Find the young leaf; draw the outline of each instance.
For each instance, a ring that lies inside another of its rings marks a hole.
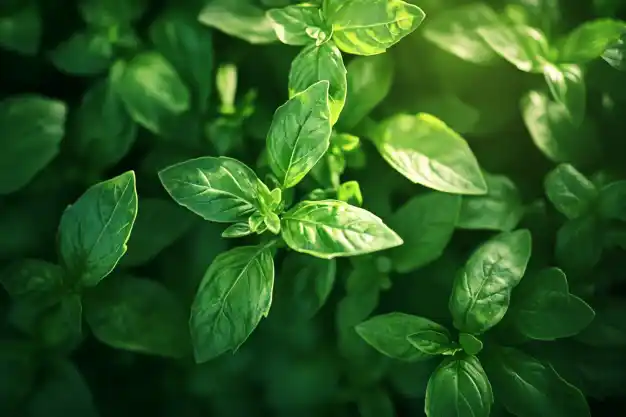
[[[347,89],[346,71],[341,53],[333,42],[327,42],[319,46],[313,44],[309,45],[302,49],[292,62],[289,74],[288,88],[290,97],[294,97],[298,93],[305,91],[314,84],[321,80],[325,80],[329,82],[328,98],[330,109],[330,121],[332,126],[336,123],[342,111],[346,99]]]
[[[471,334],[461,332],[459,335],[459,342],[465,352],[469,355],[478,355],[482,351],[483,347],[483,342],[475,336]]]
[[[488,191],[487,195],[477,196],[463,196],[461,204],[460,212],[456,226],[457,228],[473,230],[489,230],[507,232],[513,230],[519,224],[524,212],[524,208],[521,195],[515,183],[505,176],[483,173],[487,185]]]
[[[424,330],[407,336],[409,342],[420,351],[429,355],[451,355],[458,351],[457,345],[452,340],[447,328],[445,331],[441,330]]]
[[[496,12],[486,3],[476,2],[454,8],[443,12],[428,20],[425,25],[423,33],[425,38],[442,49],[468,62],[481,65],[490,64],[499,57],[477,32],[478,28],[485,26],[490,27],[499,24],[499,18]]]
[[[0,102],[0,129],[2,133],[0,143],[0,195],[12,193],[27,185],[34,177],[54,159],[58,153],[60,144],[65,132],[65,125],[67,113],[67,106],[62,102],[41,96],[31,95],[20,95],[6,98]]]
[[[378,105],[383,101],[390,91],[394,75],[394,62],[388,54],[381,54],[372,56],[357,57],[351,60],[347,67],[347,92],[345,104],[339,120],[339,124],[343,130],[349,130],[353,128],[362,120]]]
[[[117,61],[112,68],[110,77],[113,87],[124,103],[128,112],[135,121],[155,134],[161,134],[166,130],[171,118],[187,111],[190,107],[190,92],[174,68],[161,54],[154,52],[145,52],[137,55],[130,62]]]
[[[391,250],[389,255],[393,262],[394,269],[398,272],[405,273],[418,269],[431,263],[440,257],[450,241],[459,215],[461,204],[461,196],[433,191],[414,197],[398,209],[388,221],[389,226],[403,238],[404,244]]]
[[[548,198],[556,208],[560,212],[570,219],[575,219],[589,212],[595,203],[598,196],[598,191],[595,185],[581,173],[570,164],[560,164],[547,175],[545,181],[546,194]]]
[[[446,358],[433,373],[430,378],[426,391],[425,406],[425,412],[428,417],[489,417],[494,400],[491,384],[478,358],[474,356]]]
[[[423,352],[414,347],[409,340],[409,336],[427,330],[433,330],[447,334],[448,332],[446,328],[430,320],[425,318],[398,312],[394,312],[373,317],[361,323],[356,326],[356,332],[370,345],[383,354],[392,358],[408,361],[417,361],[430,359],[431,355]]]
[[[71,75],[84,76],[93,76],[106,72],[112,63],[114,54],[113,45],[105,33],[101,33],[93,31],[87,31],[85,32],[77,32],[56,47],[50,54],[50,58],[54,66],[63,72]]]
[[[580,274],[591,271],[596,264],[600,261],[603,248],[603,235],[599,219],[595,215],[591,214],[567,221],[557,232],[556,241],[555,255],[558,265],[564,268],[568,274],[573,273]]]
[[[454,281],[449,303],[449,308],[453,318],[455,327],[464,332],[474,334],[481,334],[488,330],[501,321],[508,309],[512,290],[518,285],[524,274],[531,254],[531,236],[529,230],[523,230],[501,233],[480,246],[470,257],[463,270]]]
[[[539,30],[531,27],[520,25],[508,26],[501,23],[496,25],[482,26],[477,28],[477,32],[481,37],[496,53],[522,71],[526,72],[541,73],[545,64],[548,60],[549,56],[549,49],[548,42],[544,34]]]
[[[585,115],[587,95],[583,73],[581,67],[576,65],[562,65],[556,66],[552,64],[546,64],[543,69],[544,75],[552,95],[555,100],[563,105],[568,111],[573,122],[578,126],[583,120]]]
[[[551,366],[543,363],[532,357],[527,355],[516,349],[503,347],[484,356],[483,360],[487,373],[495,388],[494,394],[510,413],[519,416],[564,417],[590,417],[590,412],[585,397],[578,389],[560,377]]]
[[[291,5],[278,9],[272,9],[267,11],[267,15],[279,40],[284,44],[297,46],[315,42],[314,39],[308,34],[307,29],[312,28],[322,29],[324,25],[321,14],[321,10],[318,5],[309,3],[301,3],[303,4]]]
[[[132,23],[140,19],[145,12],[148,6],[148,0],[80,0],[78,6],[82,16],[85,22],[96,27],[107,28]]]
[[[270,20],[266,15],[264,10],[257,6],[250,0],[213,0],[205,5],[201,11],[198,18],[201,23],[225,33],[253,44],[266,44],[275,42],[277,38]]]
[[[303,201],[295,206],[282,216],[282,236],[288,246],[295,251],[326,259],[338,257],[355,256],[384,250],[403,244],[402,239],[392,230],[384,224],[380,218],[365,210],[340,201],[333,200]]]
[[[58,246],[62,264],[73,279],[79,279],[82,285],[89,287],[96,285],[113,270],[127,249],[127,244],[137,213],[137,197],[134,171],[129,171],[109,180],[93,185],[72,205],[65,210],[61,219],[58,231]]]
[[[85,293],[85,317],[95,337],[103,343],[117,349],[146,354],[178,358],[190,352],[189,336],[187,330],[188,314],[173,293],[156,281],[121,275],[117,275]]]
[[[173,165],[159,172],[159,177],[165,189],[176,202],[206,220],[224,223],[245,221],[251,215],[261,209],[260,194],[270,192],[248,166],[237,160],[226,157],[201,157]]]
[[[242,222],[233,224],[228,227],[222,232],[221,236],[225,238],[236,238],[246,236],[255,232],[250,228],[249,222]]]
[[[219,356],[228,351],[235,351],[244,343],[263,317],[267,316],[271,305],[274,280],[274,264],[271,251],[268,246],[245,246],[232,249],[217,256],[208,269],[201,282],[192,306],[190,322],[191,335],[196,363],[203,363]]]
[[[376,131],[375,144],[383,157],[392,167],[411,181],[439,191],[458,194],[478,195],[487,194],[487,186],[476,159],[466,141],[439,119],[427,114],[419,114],[415,116],[400,114],[383,121]]]
[[[8,15],[4,15],[0,16],[0,46],[9,50],[17,52],[28,56],[32,56],[36,55],[40,47],[42,31],[42,20],[40,10],[36,3],[30,3]]]
[[[524,278],[514,293],[511,312],[516,328],[526,337],[536,340],[552,340],[574,336],[582,331],[593,321],[595,314],[593,310],[585,301],[570,293],[566,276],[559,268],[547,268],[538,273]]]
[[[597,19],[583,23],[571,32],[563,39],[559,48],[559,62],[565,63],[582,64],[600,57],[609,45],[618,40],[620,36],[626,29],[626,22],[612,19]]]
[[[599,193],[598,208],[599,213],[603,218],[619,220],[626,222],[626,180],[621,180],[610,183],[601,188]]]
[[[323,80],[312,85],[305,90],[295,95],[276,110],[267,137],[267,148],[269,164],[273,172],[279,180],[283,188],[291,188],[301,181],[304,177],[322,157],[329,147],[331,131],[329,99],[329,81]]]
[[[324,4],[324,14],[326,22],[332,26],[333,32],[332,39],[342,51],[357,55],[373,55],[383,53],[389,48],[414,31],[421,24],[425,17],[425,13],[418,7],[400,0],[326,0]]]

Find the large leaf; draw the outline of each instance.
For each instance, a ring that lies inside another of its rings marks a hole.
[[[561,42],[559,49],[559,61],[566,63],[582,64],[600,57],[610,45],[617,41],[626,29],[626,22],[618,20],[608,19],[598,19],[584,22],[567,35]]]
[[[537,29],[531,27],[519,25],[511,26],[500,23],[492,25],[478,27],[477,32],[486,43],[499,55],[508,61],[522,71],[527,72],[541,73],[545,64],[548,60],[549,56],[549,51],[548,42],[543,33]]]
[[[277,38],[270,20],[266,15],[264,10],[257,6],[250,0],[211,0],[204,7],[200,13],[199,20],[202,24],[209,26],[229,35],[246,41],[253,44],[264,44],[276,42]]]
[[[267,11],[267,15],[270,20],[278,39],[283,43],[290,45],[303,45],[316,42],[314,37],[315,31],[323,30],[324,24],[322,17],[321,9],[318,5],[310,3],[302,3],[278,9],[272,9]]]

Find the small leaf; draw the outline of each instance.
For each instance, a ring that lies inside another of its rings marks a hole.
[[[120,275],[108,279],[85,294],[85,317],[95,337],[103,343],[117,349],[146,354],[178,358],[184,356],[190,351],[189,336],[187,332],[188,314],[186,310],[169,290],[156,281]]]
[[[476,159],[466,141],[441,121],[433,116],[426,114],[419,114],[415,116],[400,114],[383,121],[378,128],[375,143],[382,156],[392,167],[411,181],[439,191],[459,194],[482,195],[487,193],[487,186]]]
[[[475,336],[471,334],[461,332],[459,335],[459,342],[465,352],[469,355],[478,355],[482,351],[483,347],[483,342]]]
[[[225,238],[236,238],[246,236],[254,233],[247,222],[243,222],[241,223],[237,223],[233,224],[228,227],[222,232],[221,236]]]
[[[320,6],[308,3],[300,3],[302,4],[291,5],[278,9],[272,9],[267,11],[267,15],[270,20],[277,37],[283,43],[289,45],[305,45],[309,43],[313,43],[314,39],[307,33],[307,28],[315,28],[322,29],[324,24],[322,19]]]
[[[545,181],[546,194],[548,198],[557,209],[569,219],[575,219],[589,212],[595,203],[598,196],[598,191],[593,183],[571,165],[569,164],[560,164],[547,175]]]
[[[481,334],[488,330],[501,321],[508,309],[512,290],[518,285],[524,274],[531,254],[531,236],[528,230],[523,229],[512,232],[502,233],[492,238],[478,248],[470,257],[462,270],[454,281],[449,303],[449,308],[453,318],[455,327],[462,331],[473,334]]]
[[[216,29],[229,35],[243,40],[253,44],[266,44],[276,42],[277,38],[270,19],[266,16],[265,11],[248,0],[212,0],[206,4],[199,14],[199,21],[203,24]]]
[[[601,57],[605,61],[614,68],[622,71],[626,71],[626,32],[624,32],[620,38],[608,46],[603,53]]]
[[[324,3],[324,15],[328,23],[332,26],[333,32],[332,39],[342,51],[357,55],[373,55],[383,53],[389,48],[417,29],[425,17],[425,13],[418,7],[400,0],[329,0]]]
[[[347,181],[349,182],[342,183],[337,190],[337,199],[345,202],[354,206],[361,207],[363,203],[363,199],[359,183],[356,181]]]
[[[61,219],[58,232],[58,245],[62,264],[72,278],[77,279],[85,286],[95,286],[113,270],[127,249],[127,244],[137,213],[137,197],[134,171],[129,171],[109,180],[93,185],[72,205],[65,210]]]
[[[607,219],[621,220],[621,221],[626,222],[626,180],[611,182],[600,189],[598,204],[598,210],[601,216]]]
[[[375,316],[357,325],[356,328],[357,333],[370,345],[383,354],[392,358],[408,361],[417,361],[430,359],[432,355],[424,353],[413,346],[408,337],[421,331],[432,330],[445,333],[449,332],[444,327],[428,319],[403,313],[396,312]]]
[[[258,211],[261,207],[259,199],[261,194],[269,191],[248,166],[237,160],[226,157],[200,157],[173,165],[159,172],[159,177],[165,189],[176,202],[206,220],[223,223],[246,221],[250,215]]]
[[[228,351],[236,351],[248,338],[263,317],[267,316],[271,305],[274,280],[274,264],[271,251],[267,246],[243,246],[232,249],[217,256],[202,279],[191,309],[190,327],[196,363],[203,363],[219,356]]]
[[[17,10],[13,13],[7,16],[0,16],[0,46],[9,50],[18,52],[28,56],[33,56],[37,54],[40,46],[42,34],[42,18],[37,3],[31,2],[25,7]]]
[[[563,65],[557,66],[550,64],[546,64],[543,71],[552,95],[555,100],[563,105],[569,113],[574,124],[581,124],[585,116],[587,95],[583,72],[579,65]]]
[[[342,111],[346,99],[347,89],[346,71],[341,53],[337,47],[330,41],[319,46],[313,44],[309,45],[302,49],[292,62],[289,74],[288,88],[290,97],[294,97],[298,93],[305,91],[314,84],[321,80],[325,80],[329,82],[328,98],[330,109],[330,121],[332,126],[336,123]]]
[[[105,33],[91,32],[77,32],[56,47],[50,54],[50,58],[54,66],[66,74],[81,76],[93,76],[106,72],[113,61],[114,50],[111,42]]]
[[[408,336],[407,337],[409,342],[416,348],[423,353],[430,355],[453,355],[458,349],[457,345],[451,340],[451,337],[448,331],[438,330],[423,330]]]
[[[400,245],[403,241],[397,234],[384,224],[380,218],[365,210],[340,201],[332,200],[304,201],[295,206],[282,216],[282,236],[288,246],[295,251],[326,259],[331,259],[336,257],[355,256],[384,250]]]
[[[565,63],[582,64],[600,57],[608,47],[619,39],[626,29],[626,22],[612,19],[598,19],[587,21],[576,28],[563,39],[559,48],[559,62]]]
[[[478,358],[473,356],[445,359],[433,373],[430,378],[426,391],[425,406],[425,412],[428,417],[489,417],[494,400],[491,384]]]
[[[331,133],[329,99],[328,100],[329,81],[322,80],[312,85],[302,92],[295,95],[276,110],[267,137],[267,148],[269,164],[273,172],[281,183],[283,188],[289,188],[294,186],[303,179],[306,175],[322,157],[329,147]]]
[[[443,253],[452,237],[461,207],[461,196],[437,192],[433,191],[414,197],[398,209],[388,221],[389,226],[400,235],[404,242],[402,246],[393,249],[390,253],[394,268],[397,272],[406,273],[423,267],[438,259]]]

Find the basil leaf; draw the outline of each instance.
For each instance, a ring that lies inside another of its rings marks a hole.
[[[85,317],[95,337],[103,343],[114,348],[146,354],[178,358],[190,353],[190,344],[188,330],[188,313],[175,296],[165,287],[156,281],[123,275],[112,277],[85,294]]]
[[[483,358],[486,371],[493,384],[495,397],[504,405],[508,412],[520,416],[555,417],[590,417],[590,412],[585,397],[578,389],[561,378],[551,366],[543,363],[532,357],[512,348],[499,348]]]
[[[58,154],[61,141],[65,133],[65,125],[67,114],[67,106],[62,102],[41,96],[31,95],[20,95],[6,98],[0,102],[0,129],[3,133],[0,142],[0,148],[4,151],[0,152],[0,195],[12,193],[22,188],[32,181],[34,177],[54,159]]]
[[[62,264],[73,278],[79,278],[82,284],[89,287],[97,284],[113,270],[127,249],[127,244],[137,213],[137,196],[134,171],[129,171],[109,180],[93,185],[72,205],[65,210],[61,219],[58,232],[58,245]]]
[[[225,238],[234,238],[246,236],[255,232],[250,228],[250,226],[247,222],[243,223],[236,223],[229,226],[222,232],[221,236]]]
[[[585,115],[587,95],[582,69],[576,65],[563,65],[557,66],[550,64],[546,64],[543,69],[544,75],[554,99],[565,106],[573,122],[578,125],[583,121]]]
[[[380,55],[357,57],[351,60],[347,67],[347,92],[345,104],[339,122],[342,129],[349,130],[353,128],[370,113],[375,107],[379,105],[388,94],[391,89],[394,77],[394,63],[391,57],[385,53]]]
[[[465,352],[469,355],[477,355],[483,350],[483,345],[482,341],[472,334],[464,333],[463,332],[459,334],[459,342]]]
[[[51,294],[59,293],[62,289],[64,284],[64,270],[59,266],[45,261],[34,259],[25,259],[13,263],[0,274],[0,282],[12,299],[15,299],[32,294],[40,294],[44,296]]]
[[[370,345],[383,354],[392,358],[407,361],[417,361],[430,359],[431,355],[423,352],[414,347],[409,340],[409,336],[422,331],[431,330],[447,333],[446,328],[426,318],[416,316],[397,312],[375,316],[359,324],[355,328],[357,333]]]
[[[106,28],[114,26],[119,26],[137,21],[141,18],[147,9],[148,5],[148,0],[80,0],[78,6],[81,14],[86,23],[99,27]]]
[[[537,340],[552,340],[574,336],[587,327],[593,320],[595,315],[594,311],[585,301],[570,293],[566,276],[559,268],[547,268],[538,273],[524,278],[514,293],[511,308],[511,312],[516,328],[526,337]]]
[[[575,219],[589,212],[596,201],[598,197],[598,191],[595,185],[581,173],[570,164],[560,164],[546,176],[545,183],[546,194],[548,198],[556,208],[560,212],[570,219]]]
[[[329,81],[323,80],[312,85],[305,90],[295,95],[276,110],[267,137],[267,154],[270,167],[281,183],[283,188],[290,188],[300,182],[322,157],[329,147],[331,132],[329,98]]]
[[[626,71],[626,32],[621,35],[619,39],[609,45],[602,54],[601,58],[614,68],[622,71]]]
[[[159,172],[159,177],[163,186],[172,198],[179,204],[205,219],[210,221],[224,223],[245,221],[251,215],[261,209],[260,194],[269,191],[248,166],[238,160],[226,157],[201,157],[179,163],[166,168]]]
[[[415,116],[400,114],[384,120],[376,131],[375,144],[385,160],[396,170],[411,181],[439,191],[459,194],[478,195],[487,194],[487,187],[477,161],[466,141],[443,122],[432,115],[420,114]]]
[[[515,183],[505,176],[483,173],[487,185],[488,191],[486,195],[478,196],[463,196],[462,199],[460,212],[456,226],[457,228],[473,230],[486,230],[501,231],[505,232],[513,230],[519,224],[524,212],[524,208],[521,195]]]
[[[398,209],[388,221],[389,226],[398,233],[404,242],[402,246],[394,248],[389,255],[393,262],[394,268],[397,272],[406,273],[418,269],[431,263],[440,257],[451,240],[459,214],[461,206],[461,196],[437,192],[429,192],[424,194],[414,197]]]
[[[467,333],[480,334],[488,330],[501,321],[508,309],[512,290],[518,285],[524,274],[531,254],[531,236],[529,230],[522,230],[502,233],[492,238],[483,244],[471,255],[460,274],[455,278],[449,303],[449,307],[456,328]]]
[[[91,76],[100,74],[106,71],[113,62],[113,45],[104,33],[92,32],[77,32],[56,47],[50,54],[50,58],[54,66],[63,72],[71,75],[84,76]]]
[[[39,330],[42,343],[50,349],[68,353],[78,347],[83,338],[82,324],[83,308],[80,294],[70,294],[64,296],[56,306],[46,312],[39,325]]]
[[[36,3],[30,3],[24,7],[14,11],[12,14],[0,16],[0,46],[9,50],[17,52],[28,56],[32,56],[36,55],[40,47],[43,27],[41,13]]]
[[[295,206],[282,216],[282,236],[286,244],[295,251],[326,259],[340,257],[361,255],[391,248],[403,244],[402,239],[392,230],[384,224],[380,218],[365,210],[340,201],[333,200],[303,201]]]
[[[357,55],[373,55],[383,53],[389,48],[414,31],[421,24],[425,17],[425,13],[418,7],[400,0],[329,0],[324,3],[324,13],[327,23],[332,25],[333,32],[332,39],[342,51]]]
[[[253,44],[266,44],[275,42],[277,39],[271,21],[266,15],[264,10],[257,6],[250,0],[212,0],[206,4],[200,13],[198,19],[203,24],[216,29],[229,35],[243,40]]]
[[[274,280],[274,264],[270,248],[266,246],[244,246],[232,249],[217,256],[211,264],[203,277],[192,305],[190,324],[191,334],[196,363],[204,363],[228,351],[236,351],[246,340],[256,327],[262,318],[267,316],[271,305]]]
[[[431,375],[426,391],[425,406],[425,412],[428,417],[489,417],[494,401],[494,397],[490,382],[478,358],[474,356],[445,359]]]
[[[609,46],[611,44],[619,39],[626,29],[626,22],[618,20],[604,18],[589,21],[582,24],[569,33],[561,42],[559,49],[559,62],[567,63],[582,64],[600,57]]]
[[[161,134],[165,132],[174,117],[187,111],[190,107],[190,92],[172,65],[161,54],[154,52],[145,52],[137,55],[129,62],[117,61],[112,68],[110,77],[113,87],[124,103],[128,112],[137,123],[156,134]]]
[[[328,81],[329,85],[328,96],[330,112],[330,121],[332,126],[336,123],[343,109],[346,98],[347,90],[346,69],[344,65],[341,53],[337,47],[330,41],[319,46],[313,44],[309,45],[302,49],[292,62],[289,77],[288,85],[290,97],[294,97],[296,94],[304,91],[319,81],[324,80]]]
[[[315,40],[307,33],[307,28],[313,28],[322,29],[324,25],[321,14],[321,10],[319,6],[315,4],[305,3],[293,5],[278,9],[272,9],[267,11],[267,15],[279,40],[284,44],[297,46],[311,43]]]
[[[453,355],[458,349],[456,343],[451,340],[451,336],[447,330],[424,330],[407,336],[408,341],[421,352],[430,355]]]
[[[619,181],[613,182],[606,185],[600,189],[598,204],[598,210],[601,216],[607,219],[611,219],[620,220],[626,222],[626,180]]]
[[[626,344],[626,324],[623,319],[626,312],[626,307],[620,298],[612,297],[607,297],[598,299],[595,319],[574,338],[587,346],[623,348]]]
[[[566,222],[557,232],[555,254],[557,264],[565,269],[567,273],[573,273],[580,274],[591,271],[598,263],[601,259],[603,247],[603,235],[600,222],[594,215],[586,215]]]
[[[481,37],[496,53],[522,71],[526,72],[539,73],[543,71],[544,64],[548,61],[549,55],[549,49],[548,42],[543,33],[537,29],[522,25],[508,26],[501,23],[477,28],[477,32]]]
[[[481,65],[490,64],[499,57],[477,32],[478,28],[485,26],[490,27],[499,24],[499,18],[495,11],[487,4],[480,2],[476,2],[454,8],[438,14],[428,20],[423,32],[425,38],[447,52],[452,54],[465,61]]]

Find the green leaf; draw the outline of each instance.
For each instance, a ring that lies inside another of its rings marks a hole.
[[[298,184],[322,157],[329,147],[331,131],[329,99],[329,81],[323,80],[317,82],[291,98],[276,110],[267,137],[267,148],[269,164],[273,172],[279,180],[283,188],[289,188]]]
[[[554,99],[565,107],[569,113],[574,124],[581,124],[585,116],[587,95],[583,72],[580,66],[574,65],[558,65],[546,64],[543,70],[545,78]]]
[[[418,7],[400,0],[329,0],[324,3],[324,15],[328,24],[332,25],[333,32],[332,39],[343,52],[358,55],[374,55],[383,53],[402,39],[416,30],[425,18],[425,13]]]
[[[585,22],[569,33],[561,42],[559,49],[559,62],[566,63],[583,64],[589,61],[599,58],[610,45],[619,39],[626,29],[626,22],[612,19],[598,19]]]
[[[603,218],[619,220],[626,222],[626,180],[622,180],[620,181],[613,182],[606,185],[600,189],[598,203],[598,209],[599,213]]]
[[[91,186],[76,202],[65,210],[61,219],[58,232],[58,246],[62,264],[73,279],[79,279],[82,285],[89,287],[96,285],[112,271],[126,251],[128,242],[137,213],[137,196],[134,171],[128,171],[118,176]]]
[[[603,53],[601,57],[605,61],[614,68],[622,71],[626,71],[626,31],[620,38],[608,46]]]
[[[203,24],[216,29],[229,35],[243,40],[253,44],[266,44],[275,42],[277,38],[270,20],[266,15],[265,11],[256,5],[250,0],[212,0],[206,4],[200,13],[199,17],[199,21]]]
[[[45,313],[39,326],[40,336],[44,345],[49,348],[54,349],[58,349],[65,352],[70,352],[79,345],[83,338],[82,325],[83,308],[80,294],[73,293],[64,296],[57,305]]]
[[[219,356],[228,351],[236,351],[246,340],[254,330],[262,318],[267,316],[271,305],[274,280],[274,264],[271,251],[268,246],[244,246],[232,249],[216,257],[202,279],[191,309],[190,327],[196,363],[203,363]]]
[[[25,7],[17,10],[7,16],[0,16],[0,46],[9,50],[21,53],[28,56],[32,56],[37,54],[40,46],[42,34],[42,20],[40,11],[34,2]]]
[[[10,296],[15,299],[33,294],[41,294],[42,296],[53,295],[60,292],[63,287],[64,281],[64,270],[59,266],[45,261],[34,259],[24,259],[13,263],[0,273],[0,282]]]
[[[469,355],[478,355],[482,351],[483,347],[483,342],[475,336],[471,334],[461,332],[459,335],[459,342],[465,352]]]
[[[78,6],[82,16],[86,23],[97,27],[108,28],[131,23],[140,19],[148,7],[148,0],[79,0]]]
[[[461,206],[461,196],[433,191],[414,197],[398,209],[388,221],[389,226],[398,233],[404,242],[402,246],[394,248],[389,255],[393,262],[394,269],[398,272],[405,273],[421,268],[436,260],[441,256],[451,240],[459,214]]]
[[[432,374],[427,386],[425,402],[425,412],[428,417],[489,417],[494,400],[491,384],[478,358],[473,356],[445,359]]]
[[[196,217],[189,212],[169,201],[152,198],[140,198],[138,214],[129,240],[127,253],[122,259],[120,263],[122,267],[133,267],[148,263],[167,247],[171,245],[191,228]]]
[[[499,17],[491,7],[481,1],[461,6],[441,12],[434,17],[428,19],[423,32],[425,38],[447,52],[452,54],[463,60],[480,65],[490,64],[499,57],[476,31],[481,27],[491,27],[499,23]]]
[[[272,9],[267,11],[267,15],[278,38],[282,43],[295,46],[308,44],[314,42],[307,29],[311,28],[323,29],[324,24],[322,19],[321,10],[318,5],[310,3],[300,3],[302,4],[292,5],[278,9]]]
[[[400,114],[387,119],[378,127],[375,140],[375,144],[385,160],[396,170],[411,181],[439,191],[458,194],[477,195],[487,194],[487,186],[476,159],[466,141],[439,119],[431,115],[421,113],[415,116]]]
[[[358,407],[360,417],[394,417],[397,415],[395,409],[393,400],[390,394],[382,388],[377,387],[375,388],[368,389],[358,395],[357,402],[357,409]]]
[[[572,121],[569,110],[561,103],[551,101],[546,94],[536,91],[530,91],[521,101],[522,114],[524,121],[533,141],[539,150],[551,161],[559,163],[571,163],[578,166],[587,165],[592,163],[600,158],[602,152],[595,127],[590,121],[585,120],[581,126],[577,126]]]
[[[347,91],[346,69],[344,65],[341,53],[333,42],[328,42],[318,46],[314,44],[309,45],[302,49],[292,62],[289,74],[289,79],[288,83],[289,95],[293,98],[296,94],[304,91],[319,81],[324,80],[329,82],[328,98],[330,113],[330,119],[331,125],[335,124],[339,118],[345,103]]]
[[[363,199],[359,183],[356,181],[347,181],[349,182],[342,183],[337,190],[337,199],[345,202],[354,206],[361,207],[363,203]]]
[[[162,134],[167,128],[173,117],[187,111],[190,107],[190,92],[172,65],[160,54],[156,52],[146,52],[136,55],[130,62],[119,61],[115,63],[111,70],[110,78],[114,89],[124,103],[128,112],[135,121],[155,134]]]
[[[607,347],[623,348],[626,344],[626,323],[623,318],[626,313],[626,306],[621,298],[611,297],[599,299],[596,304],[596,312],[595,319],[580,333],[575,338],[586,345],[594,347]]]
[[[528,26],[520,25],[509,26],[502,23],[492,25],[479,27],[476,31],[481,37],[496,53],[522,71],[536,73],[542,73],[544,65],[549,59],[549,49],[548,42],[543,33],[539,30]]]
[[[336,257],[355,256],[384,250],[403,244],[402,239],[392,230],[384,224],[380,218],[365,210],[340,201],[330,200],[321,201],[303,201],[295,206],[282,216],[282,236],[286,244],[295,251],[326,259],[331,259]]]
[[[339,122],[342,129],[348,130],[352,129],[383,101],[391,89],[394,77],[394,62],[390,56],[386,54],[360,57],[353,58],[347,66],[347,92],[345,104]]]
[[[424,330],[407,336],[408,341],[421,352],[430,355],[451,355],[458,351],[458,346],[451,340],[451,336],[447,329],[445,331],[441,330]]]
[[[555,255],[558,265],[564,268],[568,274],[571,273],[582,274],[586,272],[590,272],[597,264],[601,258],[603,246],[603,234],[601,229],[599,220],[593,215],[587,215],[566,222],[557,232],[556,241]]]
[[[217,68],[216,79],[216,86],[218,94],[220,98],[220,113],[225,114],[235,114],[236,110],[235,103],[237,90],[238,76],[238,68],[233,64],[227,63],[229,64],[222,64]]]
[[[409,336],[423,331],[430,330],[446,333],[448,332],[446,328],[426,318],[416,316],[398,312],[375,316],[361,323],[356,326],[356,332],[370,345],[383,354],[392,358],[408,361],[417,361],[430,359],[431,355],[418,350],[409,340]]]
[[[238,223],[233,224],[228,227],[222,232],[221,236],[225,238],[236,238],[246,236],[254,233],[247,221],[246,222]]]
[[[486,195],[480,196],[463,196],[461,206],[460,212],[456,226],[457,228],[473,230],[486,230],[501,231],[505,232],[513,230],[518,224],[523,216],[524,210],[522,198],[518,189],[514,182],[507,177],[502,175],[495,175],[487,173],[483,173],[487,185],[488,191]]]
[[[12,193],[24,187],[44,168],[58,155],[60,143],[65,133],[65,125],[67,113],[67,106],[62,102],[41,96],[31,95],[20,95],[6,98],[0,102],[0,131],[3,132],[0,142],[0,195]]]
[[[213,52],[213,39],[211,31],[198,22],[197,18],[189,13],[174,8],[164,13],[151,24],[149,30],[150,38],[155,47],[176,70],[190,90],[195,96],[199,109],[204,110],[212,88]]]
[[[127,113],[123,103],[112,87],[108,80],[103,80],[95,83],[84,95],[73,119],[71,127],[70,145],[77,156],[94,169],[106,169],[116,164],[128,154],[137,136],[137,126]]]
[[[590,412],[585,397],[578,389],[561,378],[551,366],[543,363],[532,357],[512,348],[501,348],[483,357],[485,368],[495,388],[495,397],[504,405],[508,412],[517,416],[560,417],[590,417]]]
[[[104,33],[85,31],[87,32],[77,32],[57,46],[50,54],[50,58],[54,66],[62,72],[72,75],[83,76],[93,76],[106,72],[112,63],[114,53],[113,46],[106,33]]]
[[[552,340],[574,336],[587,327],[593,320],[595,315],[594,311],[585,301],[570,293],[566,276],[559,268],[547,268],[538,273],[524,278],[514,293],[511,312],[516,328],[526,337],[537,340]]]
[[[179,163],[166,168],[159,172],[159,177],[164,187],[171,197],[179,204],[205,219],[210,221],[224,223],[245,221],[251,215],[261,209],[260,194],[270,192],[248,166],[237,160],[226,157],[201,157]]]
[[[103,343],[114,348],[146,354],[178,358],[190,353],[190,343],[188,331],[188,312],[175,296],[168,289],[158,282],[146,279],[117,275],[85,293],[85,317],[95,337]]]
[[[531,254],[531,236],[528,230],[523,229],[512,232],[502,233],[492,238],[480,246],[470,257],[464,267],[463,271],[455,278],[449,303],[449,308],[453,318],[455,327],[462,331],[473,334],[481,334],[488,330],[501,321],[508,309],[512,290],[518,285],[524,274]]]
[[[418,104],[410,107],[415,111],[430,114],[438,118],[448,125],[453,130],[462,135],[468,133],[476,133],[480,132],[479,127],[484,128],[484,119],[481,121],[481,113],[474,107],[469,105],[463,101],[456,95],[452,93],[438,93],[419,100]]]
[[[595,185],[586,177],[570,164],[560,164],[547,175],[544,184],[547,196],[557,210],[570,219],[574,219],[582,216],[588,213],[592,208],[598,197],[598,191]]]

